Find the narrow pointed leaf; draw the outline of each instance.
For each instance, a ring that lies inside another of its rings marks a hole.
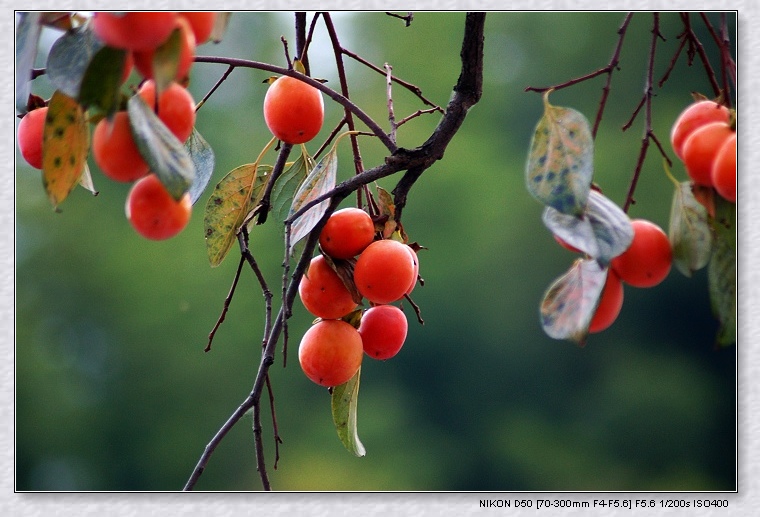
[[[345,448],[350,452],[356,456],[361,457],[366,454],[366,450],[358,436],[357,423],[357,416],[358,396],[361,368],[351,379],[342,385],[333,388],[331,403],[333,420],[338,435]]]
[[[208,258],[212,267],[219,266],[236,240],[238,232],[246,216],[258,201],[264,190],[268,176],[271,171],[271,166],[257,166],[257,164],[247,164],[238,167],[227,173],[216,186],[207,203],[204,218],[204,228]]]
[[[18,16],[18,23],[16,27],[16,48],[15,65],[16,69],[15,98],[16,110],[22,114],[27,113],[27,105],[31,89],[31,74],[36,58],[41,30],[40,20],[41,12],[21,12]]]
[[[607,275],[607,268],[602,268],[596,260],[590,259],[577,259],[569,270],[555,281],[547,290],[541,304],[540,310],[542,327],[549,336],[556,339],[568,339],[580,344],[584,342],[587,335],[589,326],[599,301]]]
[[[89,167],[87,163],[85,162],[82,174],[79,180],[79,185],[87,190],[94,195],[97,196],[98,192],[94,185]]]
[[[89,65],[95,54],[103,47],[103,43],[95,37],[93,31],[84,26],[67,32],[53,43],[48,56],[46,67],[46,73],[53,86],[71,97],[79,99],[82,80]]]
[[[280,176],[277,180],[272,192],[272,211],[276,220],[282,224],[289,215],[295,194],[301,184],[307,176],[309,171],[313,169],[315,165],[313,158],[304,152],[301,156],[290,165]]]
[[[668,234],[673,252],[673,262],[677,269],[688,278],[696,271],[706,266],[710,259],[712,251],[712,231],[705,206],[698,202],[693,193],[690,182],[681,182],[675,190],[672,200]]]
[[[195,178],[189,190],[192,204],[195,204],[207,187],[213,173],[215,165],[215,155],[213,149],[197,130],[194,128],[190,136],[184,145],[189,154],[194,165],[195,174]]]
[[[633,238],[633,230],[628,215],[612,201],[597,191],[593,190],[589,194],[587,205],[582,217],[562,213],[551,207],[546,207],[543,214],[543,222],[554,234],[572,246],[598,260],[602,265],[606,265],[630,246]]]
[[[179,66],[180,55],[182,46],[182,31],[176,28],[170,35],[165,42],[160,45],[154,52],[152,61],[153,77],[156,83],[157,92],[163,92],[176,78]]]
[[[333,147],[312,170],[300,186],[294,197],[288,217],[289,220],[303,207],[313,200],[333,189],[336,183],[337,163],[337,148]],[[291,227],[291,248],[310,232],[323,216],[329,205],[329,199],[316,204],[293,221]]]
[[[713,254],[708,267],[708,288],[713,311],[720,324],[717,339],[718,345],[727,346],[736,343],[736,217],[735,204],[729,203],[716,195],[715,237]]]
[[[547,95],[544,99],[545,111],[536,128],[531,143],[526,169],[526,184],[530,193],[543,204],[550,206],[562,213],[577,215],[582,214],[589,193],[593,170],[593,139],[588,121],[583,114],[573,109],[553,106],[549,104]]]
[[[133,95],[127,103],[127,108],[133,137],[142,155],[152,172],[156,173],[168,191],[174,199],[179,200],[189,189],[195,178],[194,164],[187,149],[161,121],[140,95]]]
[[[126,65],[127,54],[125,50],[104,46],[95,52],[82,76],[78,97],[81,104],[86,107],[94,107],[105,113],[109,117],[118,110],[121,99],[120,87],[123,70]]]
[[[223,38],[228,26],[230,18],[232,14],[231,12],[218,12],[216,16],[214,26],[211,33],[210,40],[216,43],[221,42]]]
[[[89,148],[89,137],[88,128],[84,112],[80,105],[73,99],[60,91],[56,91],[51,98],[43,132],[43,183],[49,198],[55,207],[64,201],[74,187],[78,184],[83,173]]]

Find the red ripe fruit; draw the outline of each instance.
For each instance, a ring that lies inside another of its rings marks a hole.
[[[199,45],[206,42],[210,37],[216,21],[217,12],[178,12],[179,16],[187,19],[191,26],[195,36],[196,44]]]
[[[111,121],[105,118],[98,122],[93,133],[92,142],[93,157],[104,175],[115,181],[126,182],[131,182],[143,177],[148,173],[149,167],[141,155],[131,133],[129,118],[126,110],[115,113]]]
[[[737,137],[735,131],[727,140],[719,150],[715,158],[711,174],[713,185],[718,194],[728,201],[736,203],[736,186],[737,178],[736,155],[736,143]]]
[[[675,153],[681,159],[683,159],[683,146],[686,140],[694,130],[710,122],[720,122],[729,123],[730,113],[726,107],[713,101],[707,100],[702,100],[694,103],[687,107],[679,116],[674,123],[671,132],[671,143]]]
[[[19,149],[24,160],[31,166],[37,169],[42,169],[43,165],[43,139],[45,122],[48,109],[47,107],[42,107],[33,110],[24,115],[19,122],[17,130],[17,140]]]
[[[100,40],[108,46],[130,50],[143,50],[154,49],[166,40],[174,28],[177,16],[177,12],[131,12],[121,13],[95,12],[92,19],[92,27],[95,34]]]
[[[159,95],[157,113],[159,118],[167,127],[181,142],[185,142],[192,132],[196,119],[195,104],[191,94],[185,88],[174,82]],[[138,93],[152,109],[156,111],[156,88],[154,80],[148,80],[143,83]]]
[[[125,210],[127,218],[136,231],[145,238],[153,240],[162,240],[170,238],[181,232],[190,220],[192,206],[189,193],[186,193],[178,202],[172,197],[155,174],[150,174],[135,182],[128,195]]]
[[[322,251],[333,258],[346,259],[352,258],[360,253],[374,240],[375,230],[373,221],[367,212],[358,208],[344,208],[332,214],[320,233],[319,242]]]
[[[372,242],[359,256],[354,268],[354,281],[359,292],[370,301],[376,304],[386,304],[402,298],[412,286],[415,279],[415,261],[409,246],[400,242],[387,239]]]
[[[624,291],[622,282],[614,270],[609,269],[601,297],[588,329],[589,333],[597,333],[606,329],[611,326],[618,316],[623,305]]]
[[[642,219],[635,219],[631,221],[634,231],[634,236],[631,244],[625,252],[611,260],[611,267],[624,282],[635,287],[652,287],[663,281],[669,273],[672,263],[672,252],[668,237],[660,227],[650,221]]]
[[[712,186],[712,167],[718,152],[722,146],[734,132],[727,122],[712,122],[695,129],[683,144],[683,160],[688,174],[694,183],[708,186]]]
[[[301,367],[305,375],[312,381],[322,386],[331,387],[343,384],[352,378],[356,373],[361,365],[363,354],[362,341],[358,331],[351,325],[341,320],[320,320],[310,327],[304,334],[300,343],[298,354]]]
[[[309,268],[299,284],[299,295],[304,306],[311,314],[324,319],[334,319],[341,318],[355,309],[356,305],[350,292],[336,272],[330,266],[322,255],[318,255],[311,260]]]
[[[361,336],[364,352],[369,356],[375,359],[384,360],[395,356],[401,349],[407,336],[408,324],[406,316],[398,307],[391,305],[379,305],[370,308],[364,312],[358,331]]]
[[[265,122],[274,136],[285,143],[296,144],[308,142],[318,134],[322,127],[324,116],[324,110],[323,99],[320,91],[300,80],[287,76],[282,76],[271,83],[265,96],[263,107]]]
[[[176,74],[174,79],[180,81],[186,78],[193,64],[196,50],[196,41],[195,36],[189,21],[182,17],[178,17],[175,22],[175,28],[180,30],[180,51]],[[146,50],[133,52],[135,67],[145,79],[153,78],[154,74],[153,69],[153,61],[155,54],[155,49],[151,48]]]

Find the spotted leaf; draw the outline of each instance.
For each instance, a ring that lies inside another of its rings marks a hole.
[[[86,164],[86,160],[89,148],[89,136],[87,123],[83,109],[75,100],[62,92],[56,91],[52,96],[50,100],[43,133],[43,184],[50,200],[55,207],[64,201],[74,187],[79,183]]]
[[[588,197],[593,171],[593,139],[587,119],[583,114],[570,108],[557,107],[548,103],[548,93],[544,98],[544,113],[536,127],[531,143],[526,169],[526,184],[529,191],[536,199],[562,213],[580,216],[583,212]]]

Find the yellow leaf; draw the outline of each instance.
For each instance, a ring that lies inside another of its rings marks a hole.
[[[84,112],[80,105],[72,98],[56,90],[50,101],[43,134],[43,184],[52,203],[56,207],[63,202],[71,191],[79,182],[85,167],[89,146],[89,134]]]

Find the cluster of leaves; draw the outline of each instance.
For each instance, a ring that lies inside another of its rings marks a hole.
[[[569,270],[552,284],[541,303],[542,326],[548,335],[557,339],[570,339],[581,344],[585,341],[592,318],[598,305],[612,259],[625,251],[633,240],[633,229],[625,212],[597,190],[592,190],[594,143],[589,123],[583,114],[571,108],[553,106],[548,102],[548,91],[544,96],[544,113],[535,130],[526,167],[526,184],[530,193],[545,205],[542,220],[554,235],[585,254],[585,258],[577,259]]]

